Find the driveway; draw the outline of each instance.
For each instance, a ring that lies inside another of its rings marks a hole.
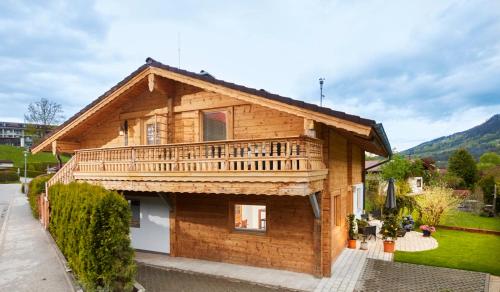
[[[268,287],[242,281],[232,280],[214,276],[197,273],[182,271],[161,267],[157,267],[138,263],[138,267],[136,279],[148,292],[177,291],[202,292],[225,292],[229,291],[248,292],[263,292],[294,291],[281,288],[280,289]]]
[[[21,184],[0,184],[0,291],[72,291],[73,289],[68,280],[63,266],[58,259],[55,249],[37,220],[32,217],[28,201],[25,195],[20,192]]]

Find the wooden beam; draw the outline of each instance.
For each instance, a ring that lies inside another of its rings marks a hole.
[[[79,142],[67,141],[56,140],[51,143],[52,147],[52,153],[55,155],[59,153],[73,153],[77,150],[81,148],[81,147]]]
[[[146,175],[141,179],[134,179],[130,177],[100,177],[82,173],[76,172],[74,173],[76,181],[84,181],[95,184],[101,185],[109,189],[127,191],[162,192],[175,193],[194,193],[217,194],[267,195],[288,196],[307,196],[313,192],[318,192],[322,190],[323,184],[322,180],[319,180],[310,182],[280,183],[263,181],[259,182],[251,181],[243,181],[237,182],[229,180],[225,181],[221,178],[213,179],[211,181],[191,179],[184,173],[186,180],[181,180],[175,181],[150,178]]]
[[[314,120],[310,119],[304,118],[304,135],[315,138],[316,136],[315,128],[315,124]]]
[[[174,106],[175,100],[177,93],[177,85],[175,82],[171,82],[170,90],[168,91],[167,96],[167,110],[168,108],[167,115],[167,143],[174,143],[175,137],[175,121]]]
[[[148,88],[150,92],[154,92],[153,91],[155,87],[155,75],[152,73],[151,72],[148,76]]]
[[[113,101],[122,94],[137,84],[147,76],[150,72],[150,68],[148,68],[138,74],[116,90],[101,100],[95,105],[66,125],[61,129],[54,133],[54,134],[32,149],[32,153],[36,154],[48,148],[52,142],[56,140],[65,134],[83,121],[87,119],[94,114]]]
[[[168,113],[168,109],[165,109],[162,108],[153,110],[136,111],[132,112],[120,113],[119,118],[120,120],[131,119],[146,117],[157,115],[167,115]]]

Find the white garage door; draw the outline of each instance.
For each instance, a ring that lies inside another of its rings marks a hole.
[[[169,218],[170,206],[162,199],[158,197],[137,197],[133,198],[128,198],[132,211],[132,220],[130,232],[132,247],[135,249],[165,253],[170,253],[170,225]]]

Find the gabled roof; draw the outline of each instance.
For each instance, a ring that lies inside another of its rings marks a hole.
[[[382,125],[377,123],[373,120],[367,119],[354,115],[324,107],[272,93],[262,89],[255,89],[218,79],[209,74],[201,74],[169,66],[161,63],[149,57],[148,56],[145,63],[113,87],[55,129],[41,140],[37,145],[33,147],[34,152],[41,151],[41,146],[47,142],[52,137],[68,126],[82,115],[87,112],[124,86],[130,81],[148,69],[160,75],[165,72],[179,76],[187,77],[191,80],[196,80],[200,81],[204,84],[210,84],[236,91],[253,96],[259,97],[269,101],[273,101],[303,111],[308,111],[332,118],[338,119],[365,127],[371,128],[370,135],[365,136],[378,140],[386,156],[392,155],[391,147],[388,140]],[[171,76],[163,76],[168,78]]]

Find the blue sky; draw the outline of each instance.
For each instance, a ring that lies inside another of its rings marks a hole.
[[[43,97],[57,101],[63,105],[65,117],[69,117],[141,65],[148,56],[170,65],[178,66],[178,43],[181,49],[180,64],[182,68],[195,71],[203,69],[219,78],[314,103],[319,103],[318,77],[325,77],[325,106],[382,122],[393,146],[402,150],[430,139],[467,129],[484,121],[493,114],[500,113],[500,1],[188,1],[45,1],[8,1],[0,1],[0,120],[22,121],[28,103]]]

